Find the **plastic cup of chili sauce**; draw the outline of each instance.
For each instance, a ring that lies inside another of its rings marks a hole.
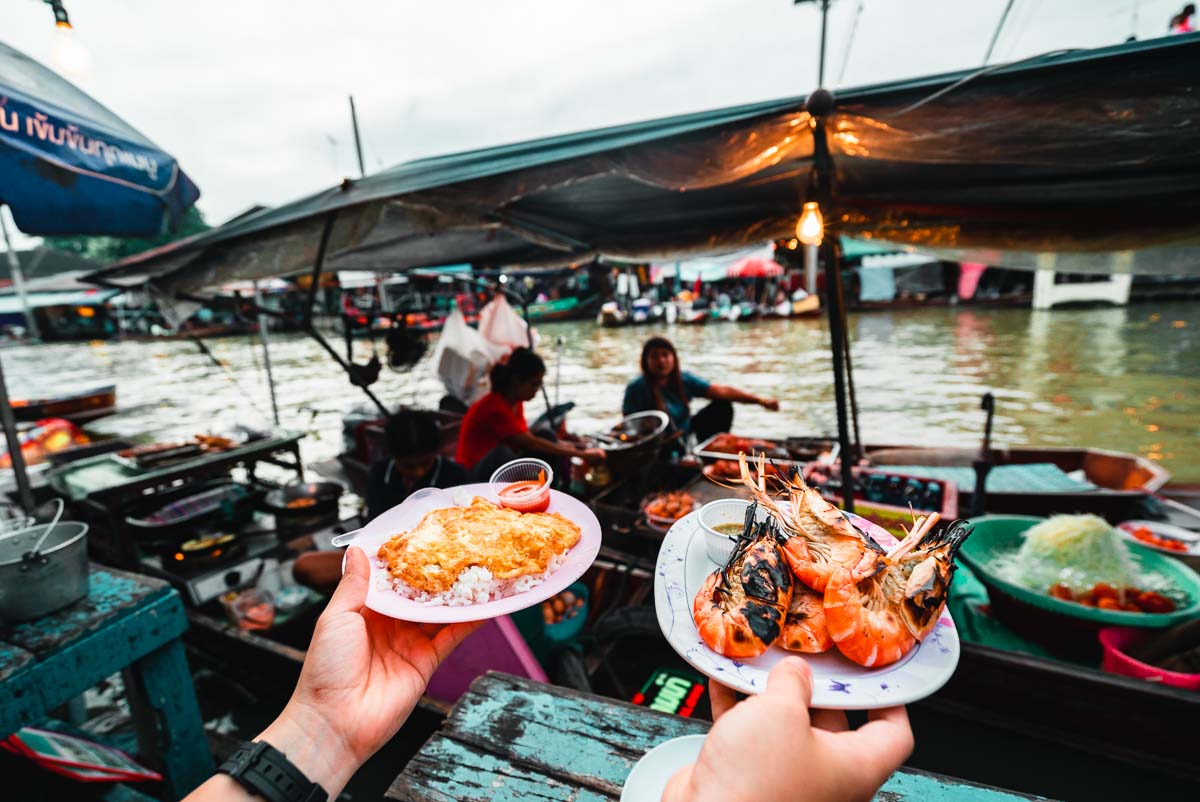
[[[532,458],[523,458],[508,462],[496,470],[491,477],[490,484],[500,503],[504,507],[521,512],[544,512],[550,504],[550,487],[553,480],[553,471],[549,464],[541,460]]]

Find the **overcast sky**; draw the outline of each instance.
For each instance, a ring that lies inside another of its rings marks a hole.
[[[326,0],[65,0],[78,39],[91,52],[91,71],[77,83],[177,158],[203,191],[199,206],[215,224],[256,203],[275,205],[357,174],[346,95],[355,94],[369,173],[409,158],[807,92],[815,86],[819,14],[811,4],[794,8],[790,0],[476,0],[337,2]],[[837,0],[830,13],[827,84],[847,87],[980,65],[1007,0]],[[1094,47],[1161,35],[1183,1],[1016,0],[991,60],[1005,61],[1063,47]],[[0,0],[0,39],[54,68],[52,11],[40,0]]]

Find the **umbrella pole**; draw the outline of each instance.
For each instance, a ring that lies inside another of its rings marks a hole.
[[[0,207],[0,227],[6,247],[7,258],[10,268],[13,286],[18,297],[25,317],[28,336],[35,341],[41,338],[34,311],[30,306],[26,295],[23,277],[19,259],[12,245],[6,217],[3,213],[4,208]]]
[[[859,426],[859,412],[853,375],[852,351],[849,336],[849,331],[844,293],[840,270],[838,274],[837,289],[841,311],[844,348],[845,370],[846,374],[850,416],[852,427],[856,459],[863,457],[863,446]],[[835,237],[835,243],[839,242]],[[840,255],[840,243],[838,249]]]
[[[268,320],[263,311],[263,302],[258,283],[255,279],[252,284],[257,312],[257,317],[259,332],[263,353],[265,370],[267,378],[274,424],[278,427],[280,423],[275,385],[273,375],[269,346]]]
[[[828,314],[830,330],[834,380],[835,401],[837,409],[837,421],[843,503],[843,510],[854,513],[853,484],[853,454],[851,447],[846,405],[845,355],[846,351],[844,304],[839,273],[839,262],[835,238],[827,236],[821,247],[824,252],[825,281],[828,299]]]

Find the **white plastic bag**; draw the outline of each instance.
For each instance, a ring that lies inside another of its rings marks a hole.
[[[510,351],[508,347],[490,343],[468,325],[461,311],[456,307],[447,318],[432,357],[433,364],[448,394],[469,405],[489,392],[488,374],[490,366]]]
[[[504,347],[506,352],[518,347],[529,347],[530,343],[529,328],[518,312],[514,310],[502,294],[498,294],[495,298],[482,308],[479,317],[479,333],[490,343]],[[534,344],[536,347],[536,331],[534,331]]]

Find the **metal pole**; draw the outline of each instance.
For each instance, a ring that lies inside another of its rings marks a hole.
[[[280,424],[275,385],[273,379],[273,374],[269,346],[268,319],[262,310],[263,303],[261,293],[256,279],[252,284],[256,308],[259,310],[257,314],[259,333],[263,351],[264,362],[270,396],[271,406],[274,423],[278,428]]]
[[[14,290],[20,301],[26,321],[28,337],[34,340],[40,340],[40,333],[33,309],[29,306],[24,284],[24,279],[19,259],[12,245],[6,217],[3,212],[3,207],[0,207],[0,229],[3,233],[8,262],[10,267]]]
[[[19,440],[15,419],[8,394],[2,366],[0,364],[0,421],[3,425],[15,480],[17,485],[19,503],[26,513],[32,515],[35,509],[34,501]]]
[[[826,293],[828,300],[828,315],[830,330],[839,444],[843,507],[848,512],[854,513],[853,489],[853,458],[846,409],[846,386],[844,368],[844,359],[846,351],[844,322],[844,304],[840,290],[839,267],[835,240],[827,234],[822,246],[824,261]]]
[[[830,0],[821,0],[822,11],[819,62],[819,68],[818,87],[825,87],[824,79],[826,56],[826,45],[827,17],[830,4]]]
[[[352,125],[358,164],[361,178],[365,176],[365,170],[363,156],[354,100],[352,95],[349,95],[349,101],[352,121]]]
[[[1014,4],[1015,0],[1008,0],[987,49],[983,63],[986,66],[990,60],[994,49],[998,41],[998,39],[1005,25],[1010,12]]]
[[[803,257],[805,276],[806,289],[809,294],[817,295],[818,246],[814,245],[803,245]]]

